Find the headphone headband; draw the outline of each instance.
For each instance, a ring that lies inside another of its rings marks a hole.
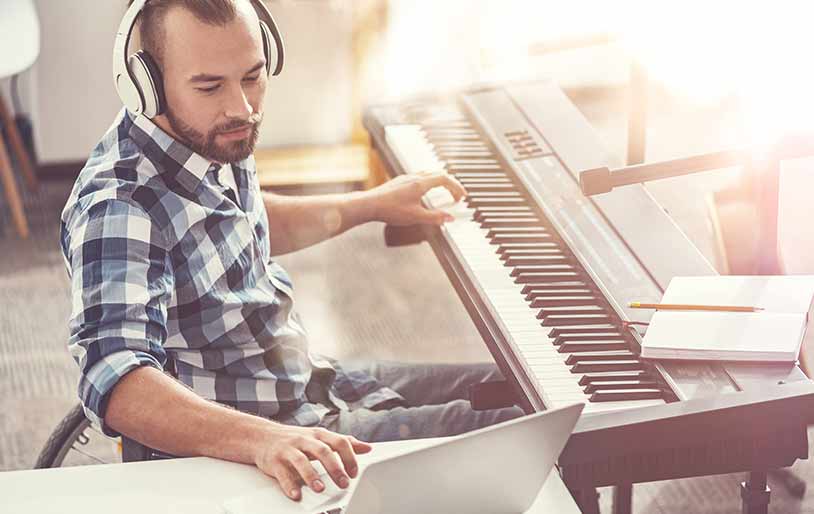
[[[115,88],[124,104],[132,112],[152,118],[163,110],[161,103],[161,76],[155,77],[147,67],[141,66],[136,75],[129,65],[127,51],[136,20],[145,6],[151,0],[134,0],[123,17],[118,28],[114,44],[112,68]],[[261,21],[261,27],[267,72],[272,76],[279,75],[282,70],[284,61],[284,46],[280,32],[269,10],[262,0],[250,0]],[[276,62],[273,67],[270,62],[271,56],[269,36],[273,39],[276,47]],[[150,55],[140,51],[138,61],[151,60]]]

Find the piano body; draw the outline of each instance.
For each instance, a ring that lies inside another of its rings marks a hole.
[[[672,276],[715,274],[714,269],[642,186],[634,185],[588,199],[580,192],[578,172],[607,165],[607,156],[588,122],[555,83],[540,81],[478,87],[456,93],[413,99],[402,103],[369,107],[363,121],[370,134],[373,158],[391,175],[443,168],[463,183],[469,193],[464,205],[454,208],[455,221],[440,227],[416,228],[429,243],[522,407],[529,413],[577,402],[586,403],[585,413],[558,462],[561,475],[584,512],[599,512],[595,487],[615,486],[614,512],[630,512],[632,483],[743,471],[751,474],[742,487],[744,512],[767,512],[769,496],[765,473],[808,457],[807,425],[814,421],[814,387],[796,365],[648,362],[639,359],[640,324],[648,322],[650,312],[627,308],[630,300],[658,302]],[[436,190],[424,197],[429,206],[445,202],[444,193]]]

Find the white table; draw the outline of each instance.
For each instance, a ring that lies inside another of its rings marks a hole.
[[[171,460],[6,472],[0,473],[0,511],[18,514],[107,514],[113,512],[120,514],[222,514],[222,503],[229,498],[251,493],[262,487],[277,487],[277,483],[252,466],[202,457]],[[553,471],[528,514],[544,513],[579,514],[579,510],[557,473]],[[421,441],[402,442],[377,444],[375,451],[389,452],[422,445]],[[292,501],[291,513],[300,512]],[[289,514],[276,509],[275,514]]]

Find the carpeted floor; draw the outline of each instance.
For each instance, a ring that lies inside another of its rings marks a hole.
[[[479,361],[490,357],[427,245],[390,249],[384,246],[380,225],[371,224],[351,231],[328,242],[279,259],[293,276],[300,310],[310,332],[314,350],[332,355],[422,361]],[[32,234],[30,239],[22,241],[11,231],[5,206],[0,201],[0,470],[30,469],[44,440],[64,413],[75,403],[76,369],[65,348],[69,310],[69,286],[58,245],[58,215],[71,186],[70,182],[46,181],[38,193],[24,193]],[[743,477],[731,475],[635,486],[634,510],[638,513],[740,513],[738,483]],[[664,201],[675,206],[682,224],[707,255],[712,251],[705,223],[699,216],[704,202],[686,202],[685,190],[673,188]],[[616,112],[614,117],[598,114],[599,106],[582,106],[606,135],[612,149],[620,147],[618,133],[623,124],[618,105],[605,106],[601,113]],[[814,513],[814,490],[802,501],[795,499],[775,480],[772,513]],[[814,484],[814,465],[802,461],[793,468],[799,476]],[[609,512],[610,491],[602,490],[603,511]]]

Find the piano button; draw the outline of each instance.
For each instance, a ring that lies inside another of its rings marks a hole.
[[[556,339],[552,344],[558,347],[557,351],[560,353],[575,353],[601,351],[628,350],[629,348],[628,342],[621,340],[598,342],[558,342]]]
[[[571,368],[571,373],[589,373],[609,371],[628,371],[643,370],[643,364],[637,360],[620,360],[618,361],[588,362],[581,362],[573,365]]]
[[[577,325],[605,324],[609,323],[610,319],[607,315],[601,314],[596,315],[584,315],[580,316],[562,315],[551,315],[542,320],[541,326],[546,327],[557,327]]]
[[[636,356],[627,351],[609,351],[607,352],[603,352],[585,353],[570,355],[565,359],[566,365],[574,365],[585,362],[601,362],[627,360],[636,360]]]
[[[617,381],[596,381],[586,385],[583,389],[585,393],[590,394],[598,391],[617,390],[647,389],[656,390],[660,389],[659,384],[654,381],[626,380],[621,380]]]
[[[609,402],[654,399],[663,399],[665,394],[659,389],[645,389],[643,390],[633,389],[631,390],[607,391],[598,391],[592,394],[590,398],[590,402]]]

